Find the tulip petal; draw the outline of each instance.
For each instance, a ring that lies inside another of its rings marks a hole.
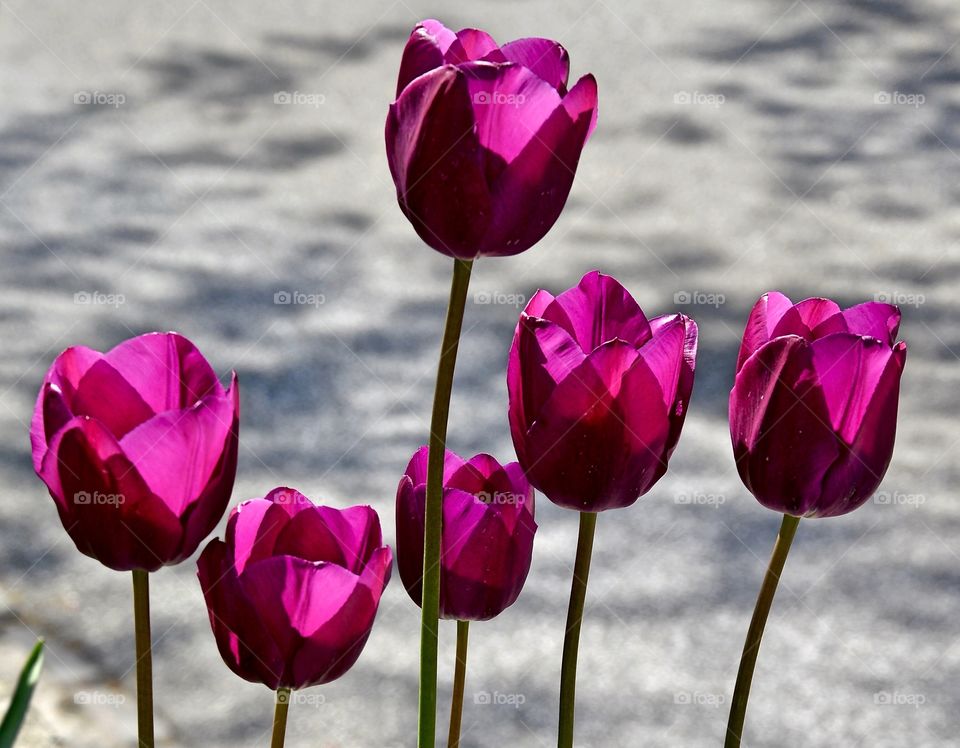
[[[788,335],[797,335],[809,341],[816,339],[814,330],[823,323],[841,311],[839,307],[834,301],[823,298],[808,298],[793,306],[785,312],[775,327],[771,337],[776,337]]]
[[[76,415],[85,415],[99,420],[119,439],[134,428],[149,419],[154,413],[133,387],[104,358],[93,364],[82,377],[70,402],[70,409]]]
[[[900,313],[897,307],[890,304],[875,302],[867,302],[850,308],[836,314],[824,321],[813,330],[814,337],[818,339],[837,332],[848,332],[858,335],[871,336],[891,346],[895,342],[900,322]]]
[[[140,395],[147,404],[157,413],[190,407],[213,392],[223,397],[224,389],[207,361],[193,343],[177,333],[150,333],[122,342],[103,357]]]
[[[582,511],[596,511],[630,505],[651,486],[660,467],[668,434],[669,422],[660,386],[650,369],[632,346],[618,339],[600,347],[558,385],[529,431],[525,470],[531,482],[557,504]]]
[[[666,315],[652,319],[649,323],[654,337],[660,330],[670,324],[675,317],[682,322],[685,332],[684,336],[682,364],[673,401],[670,405],[670,433],[667,444],[667,457],[671,455],[679,440],[682,428],[689,406],[694,380],[698,342],[698,327],[690,317],[679,315]]]
[[[112,434],[100,422],[79,416],[59,432],[43,462],[42,475],[57,505],[62,522],[79,550],[113,569],[125,571],[137,568],[153,571],[175,557],[181,542],[182,528],[177,518],[159,498],[153,495],[137,469],[129,460]]]
[[[504,44],[500,49],[504,57],[511,62],[517,63],[529,69],[539,77],[561,93],[565,93],[569,72],[569,55],[562,45],[555,41],[543,38],[523,38]]]
[[[457,32],[454,39],[446,51],[445,56],[445,62],[452,64],[461,64],[479,60],[498,49],[497,44],[491,36],[482,30],[471,28],[466,28]]]
[[[761,296],[750,312],[739,350],[736,371],[740,370],[747,359],[759,348],[770,340],[773,336],[773,332],[779,322],[784,315],[793,305],[789,298],[780,292],[772,291]]]
[[[124,451],[133,462],[154,493],[161,498],[175,515],[180,516],[200,497],[218,466],[234,425],[234,408],[231,399],[213,394],[188,409],[162,412],[133,430],[120,440]]]
[[[673,320],[660,323],[654,336],[639,349],[639,353],[659,383],[665,408],[669,412],[673,409],[680,377],[684,364],[684,355],[687,331],[683,320],[678,316]]]
[[[437,20],[427,19],[416,26],[410,36],[403,53],[399,74],[396,94],[398,98],[402,91],[412,80],[429,71],[445,64],[444,55],[456,38],[456,34]]]
[[[212,540],[198,558],[198,576],[205,600],[212,629],[222,658],[234,673],[249,681],[263,683],[273,690],[281,685],[285,668],[285,657],[261,622],[258,612],[246,596],[239,582],[238,573],[231,563],[229,548],[222,540]]]
[[[829,425],[826,403],[813,367],[810,346],[802,337],[792,335],[775,338],[760,348],[747,360],[737,375],[730,397],[730,429],[738,471],[745,485],[764,506],[796,516],[805,516],[815,509],[825,473],[839,456],[840,444]]]
[[[401,208],[423,240],[437,251],[453,256],[471,259],[478,254],[480,238],[484,236],[491,219],[492,208],[484,169],[489,158],[485,155],[474,131],[475,123],[466,76],[461,69],[447,66],[431,71],[413,80],[391,106],[386,125],[387,155]]]
[[[895,439],[900,379],[905,361],[906,347],[902,342],[893,349],[877,379],[869,404],[865,407],[858,432],[849,449],[844,451],[825,477],[822,489],[823,503],[816,516],[838,516],[849,512],[863,504],[878,488],[892,457]]]
[[[555,301],[543,313],[544,318],[557,323],[572,335],[585,353],[589,353],[605,343],[618,338],[639,348],[651,338],[650,326],[640,307],[626,289],[614,277],[593,271],[583,276],[578,285],[557,296]]]
[[[285,504],[263,499],[254,499],[242,503],[231,513],[226,530],[227,546],[233,550],[233,564],[237,572],[242,574],[248,563],[258,561],[272,556],[279,536],[290,521],[292,515],[290,509]]]

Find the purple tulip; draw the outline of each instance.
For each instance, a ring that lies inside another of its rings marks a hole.
[[[843,310],[831,300],[813,297],[795,305],[783,294],[771,292],[762,296],[750,313],[738,358],[736,380],[729,399],[730,430],[737,466],[743,482],[763,506],[798,517],[836,516],[852,511],[865,502],[878,487],[893,455],[900,379],[906,356],[906,343],[895,343],[901,316],[896,306],[872,301]]]
[[[395,102],[391,105],[386,124],[386,151],[401,208],[423,240],[438,252],[463,259],[518,254],[537,243],[555,223],[567,199],[583,146],[597,124],[597,87],[593,75],[585,75],[568,91],[569,58],[562,45],[548,39],[526,38],[498,46],[486,32],[468,28],[455,33],[434,20],[425,20],[414,29],[403,53]]]
[[[115,570],[151,570],[186,559],[214,528],[228,505],[235,477],[238,445],[239,394],[235,372],[230,387],[225,390],[207,361],[190,341],[175,333],[151,333],[125,341],[105,354],[83,347],[70,347],[58,356],[44,378],[30,428],[34,467],[55,501],[62,523],[79,550]]]
[[[520,593],[530,568],[536,524],[534,520],[534,492],[516,462],[501,466],[491,455],[479,454],[467,461],[448,449],[445,457],[442,525],[440,613],[442,618],[462,620],[484,620],[493,618],[515,602]],[[420,604],[423,569],[424,515],[428,452],[426,445],[413,456],[399,485],[397,497],[397,553],[400,576],[414,603]]]
[[[540,289],[521,314],[510,353],[508,368],[509,414],[512,435],[519,461],[531,483],[557,505],[580,511],[593,512],[628,506],[649,490],[666,471],[667,462],[678,442],[693,386],[698,329],[692,319],[677,313],[648,320],[630,294],[613,278],[595,271],[585,275],[578,285],[556,297]]]
[[[352,667],[369,637],[380,599],[391,573],[392,553],[382,542],[379,518],[370,506],[356,506],[342,510],[316,505],[294,489],[276,488],[264,498],[246,501],[230,513],[224,542],[216,538],[207,545],[198,560],[198,575],[220,653],[230,669],[244,679],[265,684],[271,689],[288,688],[297,689],[333,681]]]

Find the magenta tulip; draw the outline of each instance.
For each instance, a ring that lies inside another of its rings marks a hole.
[[[521,39],[499,46],[483,31],[468,28],[455,33],[434,20],[425,20],[414,29],[403,53],[395,102],[391,105],[386,125],[386,150],[401,209],[424,241],[438,252],[462,259],[518,254],[536,244],[555,223],[567,199],[583,146],[597,124],[597,87],[593,75],[585,75],[568,91],[569,58],[563,47],[555,41],[538,38]]]
[[[227,666],[240,677],[275,689],[297,689],[332,681],[347,672],[357,660],[369,636],[380,600],[391,573],[392,552],[383,544],[378,516],[370,506],[356,506],[342,510],[316,505],[294,489],[276,488],[264,498],[246,501],[230,513],[224,542],[216,538],[207,545],[198,560],[198,574],[218,647]]]
[[[44,378],[32,420],[31,437],[34,467],[56,503],[62,523],[79,550],[115,570],[151,570],[186,559],[215,527],[227,506],[235,478],[238,443],[239,395],[235,373],[229,388],[224,389],[210,365],[192,343],[176,333],[153,333],[129,339],[105,354],[83,347],[71,347],[59,355]]]
[[[536,523],[534,519],[534,492],[517,463],[499,464],[491,455],[479,454],[467,461],[447,449],[444,467],[443,518],[442,528],[440,613],[442,618],[464,620],[486,620],[498,615],[518,599],[530,567]],[[423,568],[424,514],[428,453],[426,445],[413,456],[398,487],[396,511],[398,567],[402,581],[414,602],[420,605]]]
[[[901,316],[896,306],[872,301],[843,310],[829,299],[812,298],[794,305],[785,295],[773,291],[760,298],[750,314],[738,358],[736,380],[729,399],[730,429],[738,470],[745,485],[763,506],[798,517],[822,517],[846,514],[863,504],[876,491],[891,460],[895,437],[900,379],[906,356],[906,343],[895,343]]]
[[[541,289],[520,316],[508,363],[509,414],[512,436],[520,463],[532,484],[558,506],[593,513],[632,504],[661,478],[680,436],[693,385],[698,329],[691,318],[676,313],[648,320],[632,297],[614,278],[591,271],[576,286],[556,297]]]

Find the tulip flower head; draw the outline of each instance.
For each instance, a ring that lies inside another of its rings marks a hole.
[[[896,341],[900,320],[899,308],[885,303],[869,302],[843,310],[831,300],[816,297],[794,304],[782,293],[770,292],[761,297],[751,312],[739,352],[735,382],[729,398],[730,432],[739,473],[748,490],[766,507],[798,517],[824,517],[845,514],[862,505],[877,489],[889,464],[894,446],[900,379],[906,356],[906,343]]]
[[[455,33],[434,20],[425,20],[414,29],[403,53],[395,102],[391,105],[386,124],[386,150],[401,209],[424,241],[438,252],[462,259],[518,254],[537,243],[557,220],[571,188],[581,152],[597,120],[597,87],[593,75],[585,75],[568,91],[569,58],[565,49],[555,41],[539,38],[520,39],[500,46],[485,32],[468,28]]]
[[[648,320],[630,294],[614,278],[591,271],[574,287],[556,297],[545,291],[538,291],[520,316],[509,357],[508,378],[510,426],[519,461],[531,483],[557,505],[580,511],[595,512],[631,505],[654,485],[667,470],[667,462],[679,439],[693,386],[698,329],[692,319],[680,314],[665,315]]]
[[[534,492],[517,463],[499,464],[491,455],[479,454],[467,461],[447,449],[444,464],[443,521],[442,525],[440,614],[442,618],[464,620],[486,620],[498,615],[518,599],[530,567],[536,523],[534,519]],[[424,519],[428,449],[425,445],[413,456],[399,485],[397,497],[397,551],[400,576],[413,601],[420,605],[423,567]]]
[[[70,347],[58,356],[43,380],[30,428],[34,469],[53,497],[63,525],[79,550],[115,570],[155,570],[163,565],[178,563],[193,553],[218,522],[226,508],[234,482],[238,450],[239,392],[235,373],[229,388],[224,389],[207,361],[190,341],[175,333],[151,333],[125,341],[105,354],[83,347]]]
[[[244,679],[265,684],[271,689],[286,688],[297,689],[333,681],[351,668],[360,655],[373,625],[381,596],[390,576],[393,557],[389,547],[383,546],[379,519],[372,507],[356,506],[342,510],[316,505],[300,493],[288,488],[276,488],[264,498],[247,501],[231,511],[224,540],[215,539],[208,544],[198,560],[198,575],[208,609],[211,625],[222,657],[231,670]]]

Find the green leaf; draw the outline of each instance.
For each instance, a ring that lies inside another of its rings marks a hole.
[[[43,639],[37,642],[28,658],[20,674],[13,697],[0,726],[0,748],[12,748],[15,742],[29,707],[32,695],[39,678],[43,661]]]

